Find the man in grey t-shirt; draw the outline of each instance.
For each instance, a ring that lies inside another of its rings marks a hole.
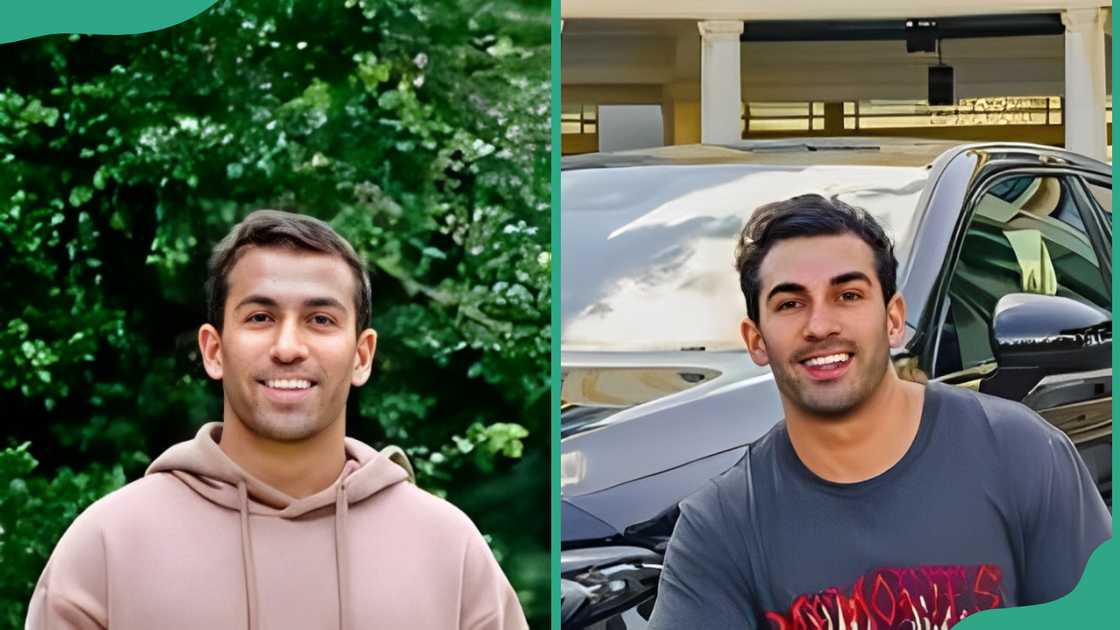
[[[772,367],[786,419],[749,447],[741,462],[684,501],[668,548],[651,629],[951,627],[966,616],[985,609],[1049,602],[1075,587],[1093,550],[1111,535],[1111,517],[1068,437],[1021,404],[941,384],[920,385],[898,378],[888,348],[903,343],[905,304],[895,285],[896,259],[882,228],[864,211],[812,194],[760,207],[743,231],[736,258],[748,311],[741,333],[754,362]]]

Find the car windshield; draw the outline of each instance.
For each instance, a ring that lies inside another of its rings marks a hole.
[[[733,264],[737,236],[754,209],[764,204],[809,192],[838,197],[873,214],[896,243],[896,257],[903,263],[909,250],[918,200],[927,182],[929,170],[919,167],[863,166],[765,166],[739,165],[668,165],[572,170],[562,174],[562,344],[564,351],[656,351],[690,349],[724,350],[741,348],[738,325],[746,310]]]

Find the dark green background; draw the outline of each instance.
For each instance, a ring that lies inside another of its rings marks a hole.
[[[203,284],[208,248],[256,206],[299,210],[329,221],[368,258],[373,288],[373,324],[380,334],[374,378],[349,399],[349,433],[374,445],[401,444],[411,454],[422,487],[445,496],[466,511],[488,537],[536,629],[548,627],[550,262],[548,7],[520,0],[466,1],[377,0],[337,2],[245,0],[219,3],[192,20],[165,30],[134,36],[47,36],[0,47],[0,408],[7,438],[0,445],[0,628],[22,627],[25,603],[53,545],[75,515],[91,501],[142,473],[149,460],[221,412],[220,385],[206,378],[197,356],[196,331],[204,317]]]

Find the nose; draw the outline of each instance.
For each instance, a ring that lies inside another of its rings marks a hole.
[[[276,335],[273,340],[270,352],[271,358],[275,361],[281,363],[292,363],[305,359],[308,354],[308,349],[302,338],[297,321],[289,318],[276,327]]]
[[[809,309],[808,317],[803,330],[804,335],[807,340],[822,340],[834,335],[839,335],[842,330],[842,321],[839,313],[826,301],[814,303]]]

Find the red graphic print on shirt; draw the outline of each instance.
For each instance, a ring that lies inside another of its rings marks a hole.
[[[834,587],[817,593],[798,596],[786,613],[768,612],[766,618],[774,630],[858,629],[863,630],[927,629],[946,630],[972,613],[1003,606],[1001,570],[995,565],[972,566],[924,566],[909,568],[883,568],[859,578],[848,592]]]

